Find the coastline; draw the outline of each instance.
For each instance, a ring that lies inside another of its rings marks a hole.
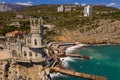
[[[106,44],[85,44],[76,42],[74,43],[78,43],[74,46],[68,47],[66,50],[66,54],[72,53],[75,49],[88,46],[112,46],[117,45],[115,46],[119,45],[120,45],[120,44],[114,44],[110,43]]]
[[[114,44],[111,43],[107,44],[87,44],[87,46],[103,46],[108,45],[106,46],[115,45],[120,45],[120,44]]]

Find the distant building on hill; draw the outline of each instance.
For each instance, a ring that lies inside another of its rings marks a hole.
[[[62,6],[58,7],[57,11],[60,12],[68,12],[72,10],[71,7],[73,6],[69,5],[65,5],[67,6],[61,5]]]
[[[11,26],[18,27],[20,27],[20,23],[18,22],[13,22],[9,25]]]
[[[92,8],[89,4],[88,6],[84,7],[84,16],[88,16],[92,15]]]
[[[43,26],[51,30],[52,29],[56,26],[51,24],[50,24],[47,24],[43,25]]]
[[[6,37],[18,37],[16,36],[20,35],[18,36],[23,35],[27,33],[27,31],[22,31],[16,30],[12,32],[10,32],[5,34]]]
[[[8,37],[14,37],[18,35],[19,33],[19,31],[15,30],[17,31],[10,32],[5,34],[7,38]]]
[[[23,19],[23,15],[16,15],[16,18],[19,19]]]
[[[71,6],[69,5],[67,6],[65,6],[65,11],[71,11]]]
[[[59,7],[58,7],[57,11],[59,12],[63,12],[64,10],[64,6],[62,5]]]

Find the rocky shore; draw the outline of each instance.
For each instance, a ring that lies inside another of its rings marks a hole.
[[[3,80],[8,80],[6,79],[13,80],[50,80],[50,77],[47,75],[49,75],[49,71],[45,70],[44,69],[42,65],[40,64],[31,64],[33,63],[25,64],[27,63],[23,64],[22,64],[14,62],[14,58],[12,61],[12,59],[10,60],[0,60],[0,74],[1,72],[0,79]]]

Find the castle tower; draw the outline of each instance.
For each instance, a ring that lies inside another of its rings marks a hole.
[[[41,17],[39,18],[34,18],[30,17],[30,21],[31,35],[31,48],[42,48],[43,46],[43,25],[42,27],[43,21]]]

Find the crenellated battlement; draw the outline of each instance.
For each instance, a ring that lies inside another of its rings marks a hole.
[[[40,16],[39,18],[30,17],[30,25],[31,31],[36,30],[34,31],[39,30],[40,26],[43,25],[43,20]]]
[[[19,40],[13,39],[8,38],[6,42],[7,45],[21,45],[23,43]]]
[[[30,17],[30,21],[31,35],[31,47],[34,48],[41,48],[43,45],[43,25],[42,27],[43,23],[43,19],[40,17]]]

